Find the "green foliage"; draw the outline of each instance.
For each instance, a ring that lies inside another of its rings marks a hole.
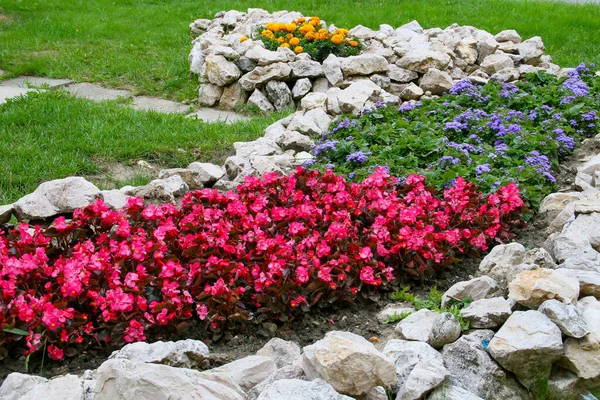
[[[396,291],[388,295],[389,299],[395,301],[407,302],[412,304],[417,311],[421,309],[427,309],[434,312],[441,313],[449,312],[455,316],[459,322],[462,330],[464,331],[469,329],[469,321],[463,319],[460,313],[460,310],[468,306],[472,300],[468,297],[459,302],[454,300],[450,301],[448,306],[442,307],[442,298],[443,294],[434,287],[431,289],[426,298],[420,297],[408,292],[408,287],[400,291]],[[390,323],[399,321],[407,317],[411,313],[403,313],[400,315],[394,315],[384,322],[386,323]]]

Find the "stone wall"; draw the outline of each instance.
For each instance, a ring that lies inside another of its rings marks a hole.
[[[360,25],[349,30],[349,36],[358,38],[364,46],[360,55],[347,57],[330,56],[321,63],[313,60],[305,52],[297,55],[291,50],[282,46],[276,51],[266,50],[261,40],[257,39],[257,28],[271,21],[288,23],[304,16],[297,12],[279,11],[271,14],[261,9],[248,9],[248,12],[230,11],[217,13],[214,19],[198,19],[190,25],[194,45],[189,56],[191,72],[198,75],[200,83],[199,98],[200,105],[230,109],[246,104],[258,107],[262,112],[301,106],[301,101],[308,93],[326,93],[329,99],[341,97],[339,108],[334,101],[326,105],[329,114],[356,113],[378,101],[397,102],[419,99],[423,96],[438,95],[448,91],[454,82],[466,78],[478,83],[484,83],[491,78],[506,81],[518,80],[522,74],[543,69],[556,75],[561,68],[551,62],[551,57],[544,54],[544,45],[540,36],[523,40],[515,30],[505,30],[495,35],[471,26],[452,25],[444,29],[439,28],[423,29],[416,20],[397,28],[384,24],[377,31]],[[322,27],[333,33],[338,27],[322,22]],[[370,87],[378,94],[368,97],[362,93]],[[240,43],[243,36],[251,38]]]

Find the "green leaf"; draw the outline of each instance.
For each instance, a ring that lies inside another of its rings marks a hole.
[[[14,334],[22,336],[29,336],[29,332],[26,331],[21,329],[15,328],[4,328],[3,331],[5,332]]]

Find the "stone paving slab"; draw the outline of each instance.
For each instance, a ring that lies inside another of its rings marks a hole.
[[[19,77],[10,79],[0,82],[0,86],[6,86],[22,88],[37,87],[43,87],[56,88],[66,86],[74,82],[73,80],[65,79],[53,79],[42,77],[21,76]]]
[[[96,84],[88,83],[78,83],[69,86],[65,89],[70,93],[78,97],[79,97],[95,101],[116,100],[120,97],[131,97],[132,93],[126,90],[108,89]]]
[[[6,103],[6,100],[12,98],[22,95],[32,91],[34,91],[37,89],[31,89],[14,87],[4,86],[0,86],[0,104]]]
[[[207,108],[202,108],[186,116],[189,118],[194,118],[202,120],[205,122],[224,122],[229,124],[239,122],[246,121],[250,121],[251,118],[234,112],[215,109]]]
[[[180,103],[175,102],[168,100],[157,98],[145,96],[138,96],[134,97],[133,108],[137,110],[152,111],[163,113],[175,113],[186,114],[190,110],[190,106]]]

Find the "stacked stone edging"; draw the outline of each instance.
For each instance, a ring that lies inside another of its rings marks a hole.
[[[200,83],[199,102],[203,105],[232,109],[248,103],[264,111],[279,110],[300,105],[302,99],[309,93],[328,93],[331,88],[346,90],[357,82],[368,82],[384,100],[398,103],[447,92],[457,80],[468,78],[477,83],[484,83],[490,78],[506,81],[517,80],[524,73],[545,70],[555,75],[561,70],[544,51],[544,45],[540,36],[523,40],[515,30],[505,30],[495,35],[471,26],[452,25],[445,29],[436,28],[424,29],[415,20],[396,29],[384,23],[376,30],[359,25],[349,30],[349,37],[357,37],[364,46],[360,55],[347,57],[328,56],[323,62],[314,61],[307,53],[296,54],[288,48],[281,47],[274,51],[266,50],[257,33],[257,28],[271,22],[290,23],[304,16],[298,12],[279,11],[271,13],[261,9],[250,8],[246,13],[234,10],[217,13],[213,19],[199,19],[190,24],[191,35],[195,36],[189,58],[191,72],[198,75]],[[363,107],[371,107],[377,99],[366,99],[355,107],[328,107],[327,111],[332,114],[360,111]],[[321,26],[331,32],[339,28],[322,20]],[[240,42],[241,37],[250,37],[247,41]]]

